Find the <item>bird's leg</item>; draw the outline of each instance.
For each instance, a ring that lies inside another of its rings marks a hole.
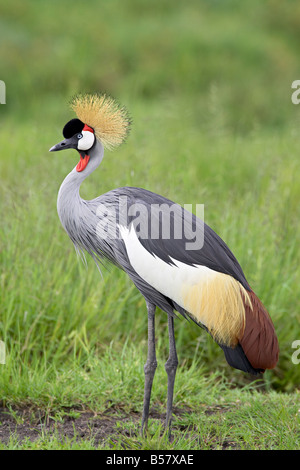
[[[150,400],[152,385],[155,372],[157,365],[155,347],[155,312],[156,306],[146,301],[148,313],[148,352],[147,359],[146,363],[144,367],[145,377],[144,400],[141,431],[143,435],[147,429],[148,423]]]
[[[166,420],[165,427],[169,434],[169,439],[171,435],[171,426],[172,412],[173,396],[175,379],[176,371],[178,364],[178,360],[176,350],[175,338],[174,331],[174,320],[172,316],[168,315],[169,342],[169,357],[165,365],[165,367],[168,377],[167,403],[167,407]]]

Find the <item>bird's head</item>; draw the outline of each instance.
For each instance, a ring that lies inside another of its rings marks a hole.
[[[63,135],[65,139],[57,144],[50,148],[50,151],[58,151],[66,149],[76,149],[80,154],[80,160],[75,169],[79,172],[83,171],[86,167],[90,159],[89,152],[95,144],[96,140],[95,134],[93,129],[86,124],[85,124],[80,120],[75,118],[71,120],[64,126],[63,131]]]
[[[56,151],[73,148],[77,150],[80,154],[80,160],[76,167],[76,171],[80,172],[84,170],[88,164],[92,150],[95,146],[97,141],[101,143],[103,147],[111,150],[121,144],[127,137],[130,127],[131,121],[125,108],[118,105],[114,99],[106,95],[93,95],[88,94],[75,96],[70,104],[77,116],[77,118],[72,119],[64,126],[63,131],[64,140],[50,148],[50,151]]]

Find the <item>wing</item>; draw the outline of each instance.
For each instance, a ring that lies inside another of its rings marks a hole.
[[[138,188],[123,188],[123,194],[128,197],[127,208],[129,215],[127,222],[127,228],[131,224],[134,228],[140,242],[144,249],[149,253],[170,265],[174,264],[174,259],[188,266],[200,265],[221,273],[228,274],[241,283],[246,290],[251,290],[242,269],[235,257],[223,240],[205,223],[179,205],[163,197],[149,191]],[[133,208],[130,214],[129,208]]]

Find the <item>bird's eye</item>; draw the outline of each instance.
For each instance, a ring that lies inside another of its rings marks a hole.
[[[81,139],[83,137],[82,133],[79,133],[77,136],[78,139]]]

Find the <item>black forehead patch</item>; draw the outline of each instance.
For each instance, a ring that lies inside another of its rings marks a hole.
[[[84,123],[80,120],[76,118],[75,118],[66,123],[66,124],[63,129],[63,135],[65,138],[69,138],[73,136],[74,134],[79,133],[81,132],[84,126]]]

